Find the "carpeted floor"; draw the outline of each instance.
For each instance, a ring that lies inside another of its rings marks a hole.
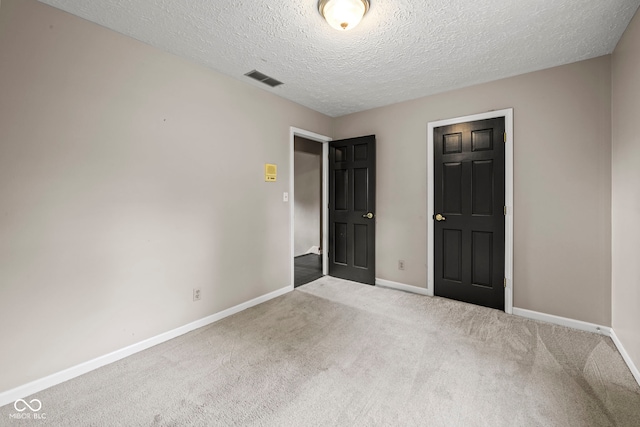
[[[41,400],[47,420],[18,421],[9,419],[13,404],[0,408],[0,424],[73,426],[162,425],[374,426],[640,426],[640,389],[609,338],[508,315],[498,311],[439,298],[432,298],[324,277],[290,293],[32,396]]]

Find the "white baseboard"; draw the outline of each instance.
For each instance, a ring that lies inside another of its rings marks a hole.
[[[235,306],[191,323],[137,343],[61,371],[4,392],[0,393],[0,407],[74,378],[96,369],[114,362],[202,327],[209,325],[229,316],[292,291],[295,289],[291,285],[280,289]]]
[[[607,336],[611,336],[611,328],[591,323],[568,318],[553,315],[529,310],[513,307],[513,315],[554,324],[580,330],[590,332],[601,334]]]
[[[421,295],[432,296],[428,289],[404,284],[387,280],[376,278],[375,281],[375,285],[388,288],[405,291],[407,292],[419,294]]]
[[[321,255],[321,250],[319,246],[312,246],[307,250],[306,254],[312,254]]]
[[[620,341],[615,333],[615,332],[612,328],[610,336],[631,372],[635,379],[640,386],[640,370],[635,365],[633,361]]]
[[[519,316],[531,319],[559,325],[588,332],[593,332],[607,336],[611,338],[636,381],[640,386],[640,372],[633,362],[629,355],[620,341],[612,328],[572,319],[513,307],[513,314]]]

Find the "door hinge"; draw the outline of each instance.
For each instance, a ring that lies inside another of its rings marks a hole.
[[[507,207],[505,206],[503,206],[503,212],[506,217],[507,214]]]
[[[507,141],[507,135],[505,131],[504,133],[504,143],[508,142]]]
[[[507,280],[505,276],[504,281],[504,288],[508,287],[507,286]]]

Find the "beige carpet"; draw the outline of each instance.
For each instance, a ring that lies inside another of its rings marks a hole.
[[[372,287],[325,277],[276,299],[32,396],[41,400],[47,420],[18,421],[9,419],[13,404],[0,408],[0,425],[110,426],[115,425],[188,425],[349,426],[640,426],[640,389],[609,338],[510,316],[501,312],[444,299],[425,297],[388,289]]]

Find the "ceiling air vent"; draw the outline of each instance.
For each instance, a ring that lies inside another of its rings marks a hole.
[[[272,87],[275,87],[280,85],[283,84],[283,83],[273,78],[266,75],[255,70],[254,70],[244,74],[247,76],[259,81]]]

